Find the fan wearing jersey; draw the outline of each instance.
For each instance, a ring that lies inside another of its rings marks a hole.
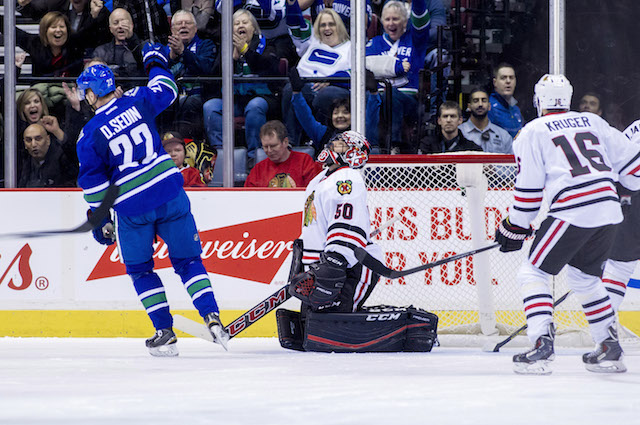
[[[416,153],[418,147],[408,144],[403,138],[403,120],[408,119],[412,121],[417,121],[418,102],[419,72],[424,66],[431,22],[429,9],[426,0],[413,0],[411,6],[411,12],[409,16],[403,2],[394,0],[386,3],[383,8],[381,18],[384,34],[373,38],[366,44],[367,68],[373,72],[376,78],[388,78],[393,86],[392,93],[392,106],[393,110],[391,128],[391,146],[393,151],[397,153]]]
[[[323,9],[311,28],[309,22],[304,19],[297,0],[287,0],[287,13],[286,20],[300,59],[296,68],[301,78],[350,77],[351,61],[351,44],[348,33],[339,15],[333,9]],[[320,122],[326,122],[330,119],[329,112],[332,101],[339,97],[349,97],[348,84],[342,83],[316,82],[304,84],[300,91],[307,102],[311,105],[316,119]],[[286,84],[282,92],[282,111],[283,119],[288,131],[291,143],[295,145],[300,145],[302,130],[293,109],[291,84]]]
[[[218,316],[219,311],[208,276],[200,258],[201,244],[187,195],[183,189],[183,178],[171,158],[164,150],[154,122],[155,117],[177,99],[177,87],[168,66],[168,48],[159,44],[146,44],[143,49],[143,61],[150,78],[147,86],[137,87],[116,98],[114,75],[106,65],[95,65],[86,69],[77,79],[79,93],[95,111],[95,115],[84,127],[76,144],[80,167],[78,182],[90,207],[89,213],[100,204],[107,188],[114,183],[119,186],[119,195],[114,205],[114,220],[106,219],[93,233],[98,242],[109,245],[117,239],[120,256],[133,282],[134,287],[156,331],[155,335],[145,342],[150,352],[154,356],[178,356],[172,317],[163,284],[153,269],[153,245],[158,235],[168,246],[171,263],[216,341],[225,347],[228,336]]]
[[[359,169],[365,166],[368,159],[370,148],[368,141],[356,131],[346,131],[335,136],[318,156],[318,161],[325,165],[324,170],[313,179],[306,188],[306,201],[304,209],[302,228],[303,253],[302,264],[309,268],[307,272],[296,275],[289,286],[290,293],[301,300],[305,308],[325,312],[331,311],[350,312],[359,310],[373,289],[379,277],[359,263],[354,254],[354,247],[362,247],[378,258],[382,257],[381,249],[371,242],[369,212],[367,204],[367,190]]]
[[[537,215],[544,196],[549,203],[549,212],[536,233],[528,257],[519,270],[517,277],[523,299],[529,338],[534,345],[531,350],[513,357],[515,372],[525,374],[551,374],[549,363],[554,357],[553,299],[549,279],[566,266],[569,286],[583,307],[592,337],[596,345],[595,350],[582,356],[587,370],[595,372],[624,372],[623,353],[616,334],[615,317],[610,298],[600,278],[606,260],[615,237],[615,225],[623,220],[616,182],[633,192],[640,189],[640,155],[638,147],[629,143],[621,133],[595,114],[569,111],[573,89],[566,76],[545,74],[536,84],[534,98],[539,117],[526,125],[514,141],[513,148],[518,168],[514,192],[514,204],[494,235],[504,253],[521,249],[525,239],[533,234],[531,223]]]

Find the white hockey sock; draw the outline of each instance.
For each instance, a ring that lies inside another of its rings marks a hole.
[[[607,260],[603,274],[602,280],[611,300],[613,309],[617,311],[625,296],[627,284],[636,266],[637,261],[623,262],[624,261]]]

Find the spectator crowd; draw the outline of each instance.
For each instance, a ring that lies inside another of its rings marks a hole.
[[[117,77],[117,96],[138,85],[147,84],[141,56],[142,45],[151,39],[169,46],[171,70],[179,85],[180,95],[169,110],[158,117],[158,127],[164,136],[164,146],[182,172],[187,186],[210,186],[217,151],[222,148],[222,110],[220,28],[222,0],[187,1],[119,0],[17,0],[17,10],[22,17],[38,23],[38,33],[16,28],[16,45],[28,54],[32,77],[54,77],[31,85],[27,77],[18,83],[30,87],[17,93],[17,140],[3,143],[16,143],[19,187],[55,187],[74,186],[78,167],[74,144],[84,124],[92,117],[93,110],[78,98],[73,80],[87,66],[99,63],[109,66]],[[312,159],[335,134],[350,129],[351,117],[349,79],[351,67],[350,24],[350,0],[234,0],[232,36],[234,78],[233,86],[236,145],[246,148],[246,186],[302,187],[320,170]],[[367,3],[366,87],[366,134],[376,153],[430,154],[462,150],[512,154],[511,142],[525,122],[513,96],[517,81],[514,67],[503,62],[494,67],[493,86],[472,89],[465,106],[445,99],[459,96],[431,83],[427,106],[419,104],[421,70],[435,67],[436,28],[446,24],[449,11],[440,0],[386,1]],[[587,93],[579,106],[585,110],[601,111],[597,93]],[[436,129],[418,140],[410,130],[427,122],[437,124]],[[24,55],[15,55],[18,74],[25,61]],[[381,144],[383,134],[390,144]]]

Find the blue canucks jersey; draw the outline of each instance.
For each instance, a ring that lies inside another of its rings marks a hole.
[[[396,66],[397,76],[392,81],[393,86],[404,92],[417,93],[419,85],[419,70],[423,68],[429,39],[430,21],[430,13],[426,6],[425,0],[413,0],[412,5],[411,15],[404,34],[396,42],[392,41],[386,33],[372,38],[366,45],[366,55],[390,55],[396,57],[400,64],[406,58],[410,63],[410,70],[405,74],[401,66]]]
[[[120,187],[120,192],[114,207],[117,213],[125,215],[140,215],[157,207],[176,197],[182,189],[183,179],[170,156],[164,151],[155,123],[155,117],[169,106],[177,98],[177,87],[170,72],[159,67],[152,67],[150,73],[147,87],[137,87],[129,91],[121,98],[115,98],[96,110],[96,114],[85,126],[79,136],[77,150],[80,167],[78,182],[84,193],[85,199],[93,209],[100,204],[110,183],[117,183]]]

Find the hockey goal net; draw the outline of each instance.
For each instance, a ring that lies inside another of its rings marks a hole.
[[[384,251],[386,266],[400,270],[431,262],[493,243],[495,230],[507,213],[513,199],[513,188],[516,172],[513,155],[463,154],[373,156],[363,171],[368,190],[368,199],[373,229],[397,216],[397,220],[374,238]],[[522,307],[522,298],[515,277],[520,265],[526,259],[531,240],[527,240],[522,250],[506,254],[494,249],[441,266],[394,280],[382,278],[366,304],[412,305],[434,312],[440,317],[439,332],[443,345],[474,346],[501,340],[526,323]],[[557,345],[584,346],[592,344],[581,307],[575,297],[571,295],[555,309],[554,320],[558,328]],[[562,271],[550,284],[555,301],[568,291],[565,275]],[[520,345],[529,345],[526,336],[518,339]],[[539,214],[534,229],[542,220],[545,214]]]

